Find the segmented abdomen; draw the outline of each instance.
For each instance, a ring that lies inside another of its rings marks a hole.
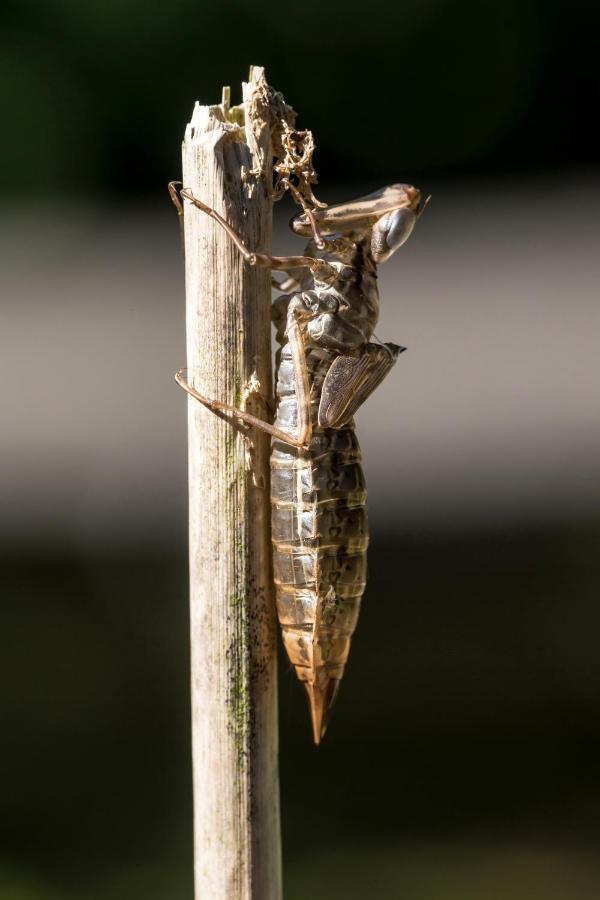
[[[313,430],[309,451],[300,450],[274,439],[271,460],[272,534],[278,615],[288,656],[308,691],[313,719],[314,736],[317,743],[325,730],[328,712],[334,700],[349,652],[350,639],[355,628],[366,579],[366,553],[368,541],[365,480],[360,463],[361,454],[352,424],[339,429],[321,429],[316,422],[322,381],[334,357],[331,352],[311,348],[306,353],[311,387]],[[280,352],[277,389],[278,403],[276,425],[287,432],[295,433],[297,407],[290,347],[285,344]]]

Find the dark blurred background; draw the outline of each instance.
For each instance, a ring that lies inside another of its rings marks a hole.
[[[170,376],[184,361],[183,270],[175,215],[168,204],[166,182],[180,173],[180,142],[194,102],[218,102],[223,83],[237,96],[250,63],[260,64],[317,137],[321,197],[328,201],[356,196],[393,181],[411,181],[434,195],[413,239],[381,272],[383,308],[380,336],[410,348],[358,419],[371,498],[370,582],[330,733],[318,751],[311,746],[304,696],[282,657],[280,686],[282,802],[286,898],[409,898],[413,900],[586,900],[600,896],[600,656],[600,470],[598,252],[599,183],[595,139],[598,10],[587,2],[405,0],[403,4],[189,2],[4,0],[1,10],[0,246],[2,413],[2,733],[3,783],[0,895],[7,900],[192,898],[191,788],[188,677],[185,405]],[[274,244],[279,252],[298,246],[284,228],[293,208],[280,204]]]

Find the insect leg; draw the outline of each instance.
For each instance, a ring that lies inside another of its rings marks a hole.
[[[297,439],[280,429],[251,414],[223,402],[211,399],[200,393],[188,383],[183,374],[186,369],[180,369],[175,375],[175,381],[180,387],[210,410],[214,412],[224,412],[242,421],[246,424],[257,428],[290,445],[301,448],[306,447],[306,441],[302,439],[302,435]]]
[[[288,314],[287,333],[292,355],[297,401],[297,438],[253,415],[228,404],[207,397],[199,392],[188,383],[184,376],[184,369],[180,369],[175,376],[176,383],[191,396],[212,411],[227,413],[249,425],[253,426],[292,446],[306,449],[310,443],[312,431],[310,389],[303,338],[296,311],[293,307]]]
[[[173,181],[168,184],[168,188],[171,200],[177,211],[178,217],[181,245],[184,249],[185,244],[184,239],[183,206],[180,199],[177,187],[182,182]]]
[[[228,234],[249,265],[280,270],[286,270],[292,268],[307,268],[314,269],[327,267],[326,263],[313,257],[301,256],[272,256],[267,254],[255,253],[249,250],[241,238],[219,213],[196,198],[188,188],[178,188],[179,182],[171,182],[168,189],[181,217],[183,213],[183,206],[180,201],[182,197],[214,219]]]
[[[288,277],[281,281],[274,278],[271,279],[271,286],[284,293],[288,293],[297,292],[301,287],[300,282],[288,272]]]
[[[293,304],[290,304],[287,326],[287,335],[292,355],[297,404],[297,424],[298,440],[301,446],[309,445],[312,435],[312,424],[310,386],[303,338],[296,309]],[[302,306],[298,311],[305,311]]]

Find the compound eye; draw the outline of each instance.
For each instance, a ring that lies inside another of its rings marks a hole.
[[[400,247],[409,237],[414,227],[416,220],[414,212],[410,209],[404,208],[395,211],[390,217],[386,237],[386,243],[390,251],[394,251]]]

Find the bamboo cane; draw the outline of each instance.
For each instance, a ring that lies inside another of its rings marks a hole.
[[[204,900],[281,900],[275,626],[269,540],[268,437],[255,430],[249,434],[190,399],[188,406],[190,578],[195,898]],[[271,394],[270,313],[270,272],[249,267],[224,231],[202,212],[186,202],[184,217],[186,276],[188,380],[199,392],[266,418],[266,400]],[[267,125],[253,109],[252,98],[265,76],[262,68],[252,67],[242,106],[230,111],[227,88],[220,106],[196,106],[183,143],[183,183],[196,197],[220,212],[253,250],[270,253],[272,216],[270,135]]]

